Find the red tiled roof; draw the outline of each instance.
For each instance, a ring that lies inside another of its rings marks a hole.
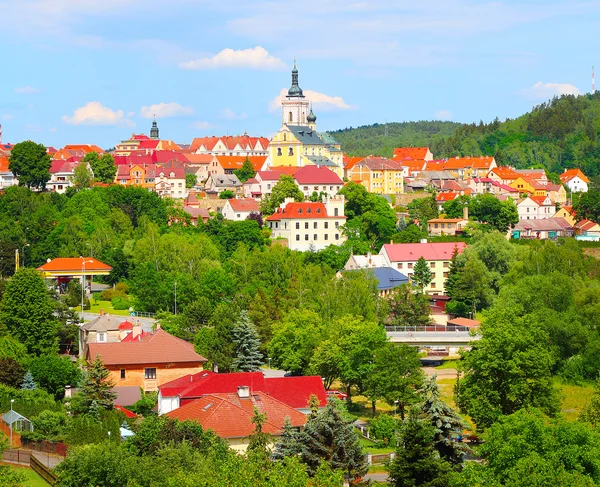
[[[255,199],[249,198],[242,198],[238,199],[229,199],[228,203],[234,211],[245,212],[259,212],[259,208],[258,204]]]
[[[427,261],[449,261],[452,257],[456,246],[460,254],[466,247],[465,242],[438,242],[436,243],[413,243],[391,244],[384,244],[380,253],[386,252],[391,262],[402,262],[417,261],[421,256]]]
[[[325,167],[320,167],[312,165],[308,165],[301,168],[293,174],[293,178],[300,184],[319,184],[338,185],[342,185],[343,182],[336,173]]]
[[[158,164],[162,164],[170,162],[174,160],[178,161],[182,163],[188,163],[189,161],[184,153],[170,151],[164,150],[160,150],[152,153],[151,158],[152,162],[154,162]]]
[[[213,136],[209,137],[194,138],[190,146],[190,150],[195,152],[203,145],[208,151],[212,151],[219,141],[220,141],[226,146],[228,150],[234,150],[238,144],[242,150],[255,150],[259,141],[263,151],[265,150],[269,144],[269,140],[264,137],[253,137],[246,135],[240,136],[227,136],[217,137]]]
[[[457,326],[462,326],[470,328],[476,328],[480,326],[481,322],[480,321],[464,318],[459,317],[448,321],[447,324],[449,324]]]
[[[457,198],[458,198],[459,194],[455,192],[448,192],[446,193],[438,193],[436,196],[436,201],[438,202],[442,202],[451,201]]]
[[[209,164],[213,160],[215,156],[208,154],[186,154],[186,157],[190,163],[191,164]]]
[[[151,333],[143,331],[140,332],[140,333],[134,336],[133,333],[128,334],[120,341],[121,343],[126,342],[124,343],[131,342],[137,342],[142,341],[148,338],[151,334]]]
[[[168,397],[179,396],[182,398],[197,398],[203,395],[214,393],[224,393],[237,392],[238,386],[246,386],[250,387],[250,392],[261,391],[268,391],[267,385],[263,373],[257,372],[217,373],[209,371],[204,371],[196,374],[189,374],[180,378],[164,384],[159,388],[163,397]]]
[[[160,141],[155,139],[150,139],[146,140],[141,140],[138,146],[139,149],[156,149]]]
[[[404,147],[400,148],[394,148],[394,160],[400,160],[409,158],[412,159],[419,159],[423,160],[426,156],[428,151],[429,151],[428,147]]]
[[[267,220],[272,221],[278,221],[284,219],[305,219],[328,218],[332,217],[332,215],[328,215],[325,205],[323,203],[315,202],[291,202],[286,205],[284,209],[277,208],[276,212],[268,217]],[[347,218],[344,216],[339,216],[338,218]]]
[[[365,158],[360,156],[358,157],[351,157],[344,155],[343,160],[344,167],[347,171],[351,169],[360,161]]]
[[[82,258],[79,257],[75,258],[56,258],[48,262],[37,268],[37,270],[41,272],[64,271],[68,272],[81,273],[83,261],[85,261],[85,268],[86,272],[101,271],[108,271],[112,270],[112,267],[94,258],[89,257]]]
[[[122,406],[116,405],[114,405],[114,408],[119,411],[123,412],[127,418],[136,418],[137,416],[136,414],[127,409]]]
[[[589,179],[585,176],[581,170],[577,168],[573,169],[566,170],[559,176],[561,181],[565,183],[578,176],[581,180],[587,183],[590,183]]]
[[[209,429],[222,438],[241,438],[249,436],[254,430],[252,419],[255,407],[261,413],[266,415],[267,420],[263,427],[264,432],[273,435],[280,435],[286,416],[294,427],[301,427],[306,423],[307,417],[293,408],[262,392],[253,393],[247,398],[239,398],[237,393],[221,394],[210,394],[187,404],[165,415],[168,417],[180,420],[193,420],[199,422],[205,429]]]
[[[540,206],[544,206],[544,204],[547,198],[546,196],[529,196],[529,200],[530,199]]]
[[[101,148],[95,145],[91,144],[73,144],[69,145],[65,145],[64,149],[67,150],[83,151],[86,153],[95,152],[100,154],[104,152]]]
[[[490,170],[490,173],[492,173],[504,180],[516,180],[520,175],[513,169],[509,167],[505,166],[498,166]]]
[[[257,171],[257,175],[260,175],[261,180],[266,181],[278,181],[283,174],[287,174],[292,176],[301,168],[293,166],[279,166],[270,168],[266,171]]]
[[[597,226],[598,226],[598,224],[592,221],[585,219],[580,221],[575,224],[575,228],[586,231]]]
[[[9,158],[1,154],[0,155],[0,172],[8,172],[9,170]]]
[[[119,326],[119,330],[131,330],[133,329],[133,325],[131,322],[127,321],[123,321]]]
[[[302,376],[300,377],[291,377],[269,378],[265,379],[268,387],[268,394],[282,402],[296,409],[307,408],[310,397],[312,394],[316,395],[319,401],[319,406],[324,407],[327,403],[327,398],[321,377],[317,376]]]
[[[210,215],[208,210],[204,208],[193,207],[184,205],[183,210],[190,215],[194,219],[200,219],[205,220],[210,218]]]
[[[252,165],[255,171],[259,171],[263,166],[268,156],[223,156],[219,155],[215,156],[224,170],[230,170],[241,169],[247,158]]]
[[[402,164],[398,161],[382,157],[368,156],[370,157],[365,158],[358,162],[355,166],[365,166],[372,170],[402,170]]]
[[[208,360],[196,353],[192,344],[169,334],[161,328],[139,340],[129,342],[107,343],[93,343],[88,345],[88,360],[94,360],[99,354],[106,366],[153,364],[202,363]]]

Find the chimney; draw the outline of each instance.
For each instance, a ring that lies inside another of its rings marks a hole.
[[[105,315],[105,312],[103,308],[101,308],[100,311],[100,315],[103,316]]]
[[[136,325],[133,326],[132,335],[133,335],[132,338],[134,339],[138,337],[141,333],[142,330],[141,327],[142,326]]]
[[[249,386],[238,386],[237,393],[238,393],[238,397],[242,399],[245,398],[249,398],[250,396],[250,390]]]
[[[463,211],[463,218],[464,220],[468,220],[469,219],[469,215],[468,206],[464,206]]]
[[[73,394],[72,393],[72,389],[70,385],[65,385],[65,392],[64,397],[67,398],[71,398]]]
[[[369,267],[372,263],[372,257],[370,251],[368,254],[368,261]]]

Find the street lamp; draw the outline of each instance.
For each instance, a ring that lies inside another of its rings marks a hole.
[[[22,267],[25,267],[25,248],[30,246],[30,244],[26,242],[22,248],[22,258],[23,262]]]
[[[13,442],[13,426],[14,420],[12,412],[13,412],[13,407],[14,399],[12,399],[10,400],[11,406],[11,410],[10,408],[11,413],[10,424],[10,449],[12,452]]]
[[[84,300],[85,278],[85,264],[88,263],[93,263],[93,260],[86,260],[82,257],[81,256],[82,262],[82,278],[81,289],[82,287],[81,296],[81,322],[83,325],[84,319]]]
[[[398,446],[397,429],[397,423],[396,419],[397,419],[396,415],[397,407],[399,401],[398,400],[394,400],[394,434],[396,441],[396,446]]]

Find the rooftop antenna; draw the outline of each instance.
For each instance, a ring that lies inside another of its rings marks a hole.
[[[595,79],[594,70],[594,66],[592,66],[592,89],[591,93],[594,94],[596,90],[595,89]],[[1,136],[0,138],[1,140]]]

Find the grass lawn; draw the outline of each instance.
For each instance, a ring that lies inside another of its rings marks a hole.
[[[442,363],[442,365],[435,367],[436,370],[447,369],[456,369],[458,361],[453,359],[444,359]]]
[[[87,312],[100,314],[101,309],[103,309],[105,313],[110,314],[124,316],[131,316],[129,310],[114,310],[111,301],[105,301],[95,300],[91,299],[91,309],[85,311]],[[82,306],[78,306],[72,309],[76,310],[74,311],[80,312]]]
[[[557,385],[562,395],[561,402],[561,411],[566,420],[571,421],[576,421],[582,411],[589,402],[594,391],[594,387],[592,385],[580,386],[567,385],[559,383]]]
[[[386,448],[381,448],[377,447],[375,443],[370,440],[365,438],[361,438],[360,443],[364,451],[373,454],[385,454],[393,452],[395,448],[384,447]]]
[[[48,487],[49,485],[46,481],[39,476],[36,472],[31,469],[27,467],[16,466],[9,464],[3,463],[3,465],[9,465],[12,470],[18,471],[22,473],[26,476],[26,481],[24,485],[27,487]]]

